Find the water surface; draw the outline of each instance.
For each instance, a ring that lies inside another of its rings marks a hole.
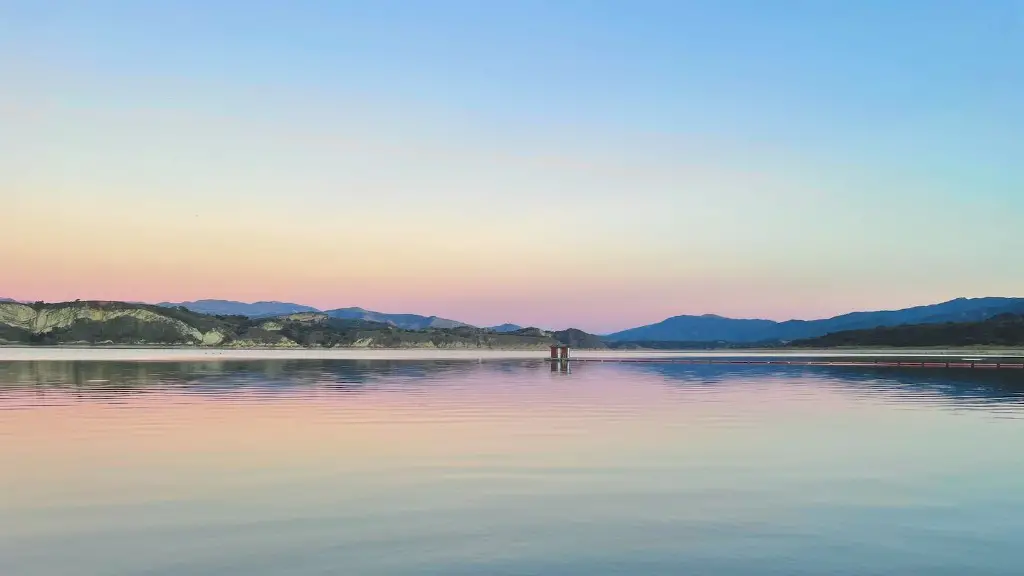
[[[1024,572],[1024,373],[1013,371],[653,364],[580,364],[567,373],[537,361],[382,361],[278,360],[237,362],[0,362],[0,575],[518,574],[598,575],[609,574],[880,574],[1020,574]]]

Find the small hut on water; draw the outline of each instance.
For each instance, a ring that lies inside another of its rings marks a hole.
[[[569,360],[569,345],[550,345],[550,360]]]

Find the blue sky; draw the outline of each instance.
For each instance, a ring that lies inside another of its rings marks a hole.
[[[820,316],[859,308],[898,307],[960,296],[1020,295],[1024,269],[1009,264],[1024,248],[1018,229],[1024,206],[1024,2],[981,2],[579,2],[9,2],[0,7],[0,67],[9,88],[0,100],[6,134],[0,134],[0,184],[27,218],[3,231],[14,298],[91,296],[168,300],[198,297],[265,298],[443,314],[481,322],[550,320],[598,329],[620,328],[678,313],[715,313],[779,318]],[[30,247],[18,243],[47,209],[61,225]],[[294,281],[262,280],[260,265],[272,256]],[[569,308],[546,304],[561,289],[581,295]],[[556,244],[565,260],[558,266],[545,257]],[[95,243],[66,247],[87,232]],[[42,262],[52,274],[33,273]]]

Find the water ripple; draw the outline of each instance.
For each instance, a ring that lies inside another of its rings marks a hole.
[[[540,361],[392,361],[274,360],[179,362],[0,362],[0,491],[0,573],[27,576],[50,574],[612,574],[1018,574],[1024,522],[1024,461],[1015,453],[1024,440],[1024,373],[860,367],[582,363],[565,373]]]

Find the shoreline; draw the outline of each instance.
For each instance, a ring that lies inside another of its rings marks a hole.
[[[179,347],[112,347],[68,346],[51,347],[31,346],[0,346],[0,362],[31,361],[238,361],[253,360],[461,360],[472,361],[495,360],[549,360],[548,350],[531,349],[453,349],[385,348],[364,349],[342,348],[319,349],[307,348],[201,348]],[[899,349],[887,348],[788,350],[762,349],[677,350],[611,350],[573,349],[570,356],[581,359],[635,359],[736,358],[934,358],[946,359],[983,358],[1024,358],[1024,348],[986,348]]]

